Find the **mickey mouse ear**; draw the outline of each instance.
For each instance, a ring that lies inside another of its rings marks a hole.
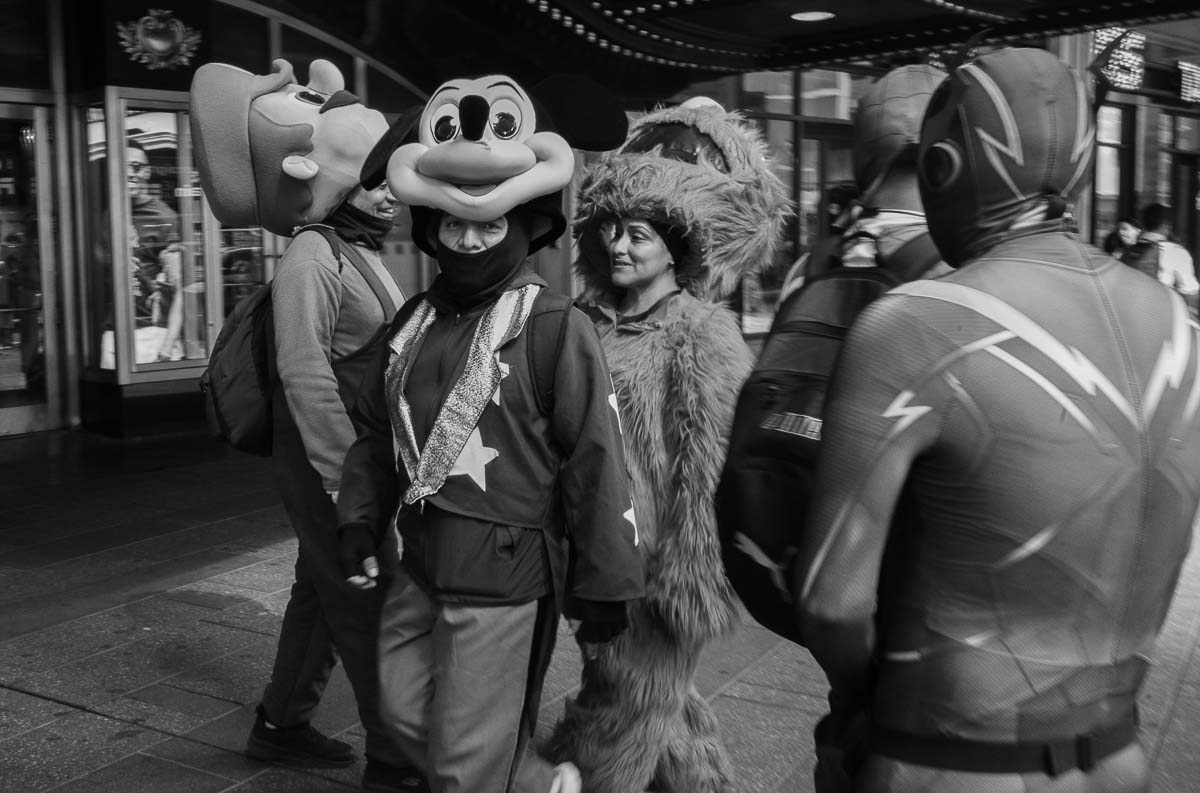
[[[576,74],[561,74],[546,78],[530,91],[531,96],[550,114],[549,125],[574,148],[590,151],[607,151],[615,149],[624,142],[628,131],[628,120],[618,96],[587,76]]]
[[[424,109],[423,104],[403,111],[368,154],[360,171],[360,185],[371,191],[385,182],[388,160],[396,149],[403,145],[415,130]]]

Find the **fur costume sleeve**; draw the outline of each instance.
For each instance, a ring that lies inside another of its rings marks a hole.
[[[752,366],[752,355],[742,339],[735,315],[726,308],[703,303],[664,330],[671,354],[667,377],[667,397],[663,415],[664,437],[670,463],[669,507],[657,550],[648,573],[648,604],[681,639],[706,640],[730,631],[738,622],[737,600],[723,571],[713,503],[738,393]]]

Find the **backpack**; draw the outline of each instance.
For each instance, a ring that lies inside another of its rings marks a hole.
[[[274,319],[270,283],[262,286],[238,302],[223,323],[210,355],[208,367],[201,376],[199,385],[204,397],[206,420],[212,435],[237,450],[261,456],[271,455],[273,430],[272,399],[278,380],[275,361]],[[389,316],[396,312],[394,302],[379,278],[354,246],[341,239],[330,226],[310,225],[300,229],[294,237],[305,231],[315,231],[324,237],[338,262],[339,275],[343,269],[343,254],[363,276]]]
[[[892,288],[921,276],[942,260],[928,233],[920,227],[889,256],[877,253],[875,266],[837,266],[808,280],[781,304],[756,363],[738,398],[726,460],[715,498],[719,537],[727,576],[752,617],[765,627],[792,641],[798,641],[787,574],[795,549],[797,524],[804,519],[812,490],[827,384],[844,339],[860,310]]]
[[[1158,242],[1151,240],[1139,240],[1120,255],[1120,261],[1156,279],[1158,278],[1160,265],[1159,260],[1160,253]]]

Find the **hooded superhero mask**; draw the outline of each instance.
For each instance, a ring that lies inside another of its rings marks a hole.
[[[933,95],[922,126],[918,162],[920,190],[931,235],[947,263],[959,267],[1009,237],[1060,228],[1067,203],[1090,182],[1095,133],[1092,109],[1086,85],[1078,74],[1046,50],[1010,48],[987,54],[954,70]]]
[[[490,221],[519,209],[528,223],[530,254],[561,236],[566,227],[561,192],[574,177],[574,148],[605,152],[621,144],[627,130],[627,120],[616,97],[588,78],[570,75],[551,77],[528,92],[511,76],[494,75],[473,79],[450,79],[434,91],[418,118],[405,117],[396,122],[363,166],[362,183],[370,187],[386,180],[392,194],[411,208],[415,243],[427,254],[437,257],[435,216],[438,211],[476,222]]]
[[[383,114],[365,107],[355,95],[347,91],[340,71],[329,61],[315,59],[310,65],[308,86],[296,84],[291,63],[276,59],[271,75],[255,75],[227,64],[207,63],[196,71],[190,91],[190,121],[201,185],[219,221],[232,226],[261,226],[274,233],[289,236],[300,226],[325,220],[359,184],[359,172],[369,152],[389,128]]]
[[[611,282],[609,256],[600,230],[605,221],[615,217],[639,217],[682,237],[685,254],[676,260],[676,280],[698,299],[724,301],[735,291],[743,275],[770,264],[776,256],[786,219],[791,214],[785,187],[771,169],[768,152],[759,132],[736,112],[728,112],[712,100],[697,98],[678,106],[650,113],[636,122],[622,148],[590,168],[580,191],[575,223],[580,249],[575,268],[586,284],[586,298],[615,303]]]

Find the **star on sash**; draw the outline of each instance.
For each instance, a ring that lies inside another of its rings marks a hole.
[[[499,456],[498,451],[493,448],[484,446],[479,428],[477,426],[470,435],[459,456],[447,476],[464,475],[470,476],[481,489],[486,492],[486,475],[485,466]]]

